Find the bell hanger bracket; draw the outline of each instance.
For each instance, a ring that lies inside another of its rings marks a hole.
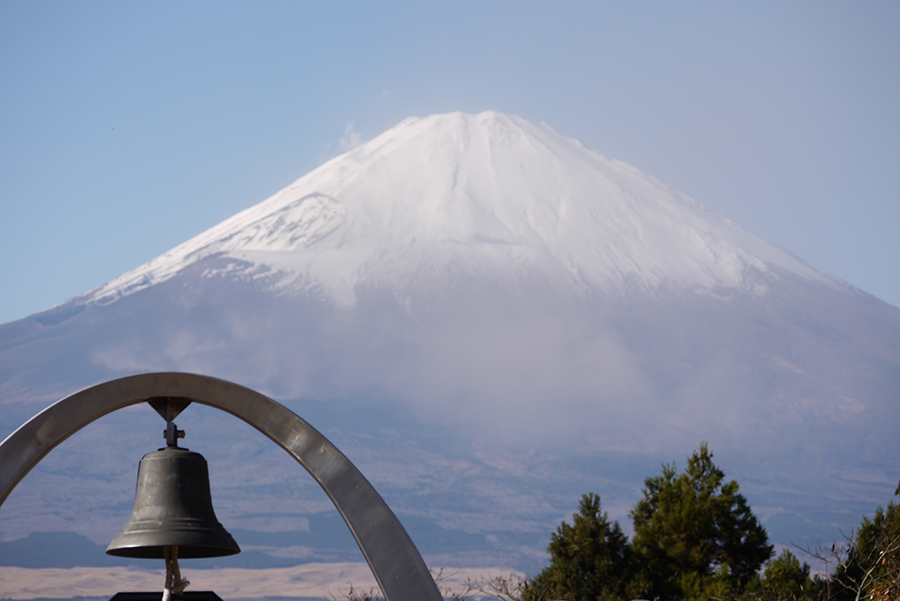
[[[191,403],[191,400],[183,397],[154,397],[147,401],[161,417],[166,420],[167,426],[164,434],[168,447],[177,447],[177,439],[186,437],[184,430],[178,430],[173,420]]]

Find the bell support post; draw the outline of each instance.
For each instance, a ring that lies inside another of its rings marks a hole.
[[[226,381],[194,374],[169,372],[135,375],[113,380],[84,389],[53,404],[24,424],[0,443],[0,505],[21,479],[52,449],[74,433],[102,416],[125,407],[149,401],[169,400],[195,402],[217,408],[243,420],[267,436],[300,463],[326,492],[349,528],[388,601],[439,601],[443,598],[420,554],[399,521],[381,497],[359,471],[337,448],[312,426],[282,405],[255,391]]]

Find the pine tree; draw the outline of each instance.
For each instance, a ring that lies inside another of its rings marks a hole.
[[[810,576],[810,565],[801,562],[789,549],[784,549],[779,556],[768,561],[765,566],[763,574],[752,577],[741,599],[745,601],[799,601],[816,598],[816,585]]]
[[[551,558],[550,564],[533,581],[532,590],[539,590],[550,599],[565,599],[569,601],[579,601],[618,600],[626,598],[626,587],[630,579],[631,568],[630,555],[627,539],[618,523],[609,521],[607,514],[602,511],[600,497],[593,493],[582,495],[578,512],[574,514],[572,524],[562,523],[553,534],[548,548]]]
[[[663,466],[661,475],[646,478],[642,498],[631,511],[634,524],[633,548],[644,568],[644,576],[651,586],[651,595],[662,598],[691,598],[707,589],[741,591],[753,575],[773,553],[766,532],[752,512],[736,481],[724,482],[724,473],[714,465],[707,443],[703,443],[689,459],[687,469],[678,476],[674,463]]]

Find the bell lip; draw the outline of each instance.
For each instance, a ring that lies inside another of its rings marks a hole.
[[[129,528],[116,535],[105,550],[108,555],[129,557],[152,558],[164,558],[163,548],[168,547],[177,547],[179,558],[194,558],[228,556],[240,553],[241,549],[234,539],[220,524],[216,530],[172,527],[166,527],[165,536],[161,536],[160,529],[153,527],[157,524],[151,522],[145,527],[137,527],[133,522]]]
[[[111,556],[150,559],[165,559],[165,548],[174,545],[135,545],[131,546],[121,546],[114,548],[107,548],[106,553]],[[212,546],[184,546],[176,545],[178,552],[178,559],[193,559],[232,556],[242,552],[237,546],[233,548]]]

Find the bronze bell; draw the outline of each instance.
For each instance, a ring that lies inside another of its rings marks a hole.
[[[207,462],[200,454],[175,446],[170,435],[170,446],[143,456],[139,467],[133,513],[129,520],[108,546],[106,553],[115,556],[166,559],[166,548],[177,548],[177,558],[216,557],[237,554],[241,550],[233,538],[218,521],[212,508]]]

